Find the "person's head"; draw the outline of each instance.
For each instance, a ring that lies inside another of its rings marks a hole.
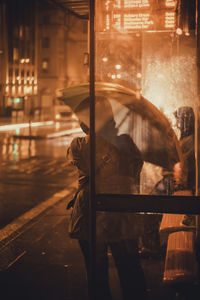
[[[181,139],[190,135],[194,134],[194,130],[195,120],[194,112],[192,108],[193,107],[186,106],[182,106],[184,107],[179,107],[174,113],[177,122],[177,126],[180,131],[181,135]]]
[[[115,122],[112,107],[109,101],[105,97],[101,96],[96,96],[95,99],[95,129],[96,133],[104,135],[113,134],[113,133],[117,133],[117,129],[115,127]],[[90,98],[85,98],[79,105],[76,109],[75,112],[80,121],[80,125],[83,131],[87,134],[89,133],[90,107]]]

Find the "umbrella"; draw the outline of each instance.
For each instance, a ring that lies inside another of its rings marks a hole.
[[[103,82],[95,82],[95,95],[105,97],[110,101],[119,133],[127,133],[131,136],[143,155],[143,159],[146,161],[162,167],[168,170],[172,170],[175,163],[181,160],[182,154],[176,135],[167,117],[150,102],[142,96],[138,96],[135,91],[118,84]],[[77,107],[87,98],[89,97],[89,83],[76,85],[59,91],[59,98],[64,101],[66,105],[70,106],[73,111],[76,111]],[[89,124],[89,114],[87,111],[87,116],[84,112],[85,123]]]

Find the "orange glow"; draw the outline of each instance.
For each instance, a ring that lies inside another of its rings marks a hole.
[[[120,68],[121,70],[121,66],[122,65],[119,64],[115,65],[115,68],[119,70]]]
[[[176,2],[178,1],[170,0],[166,0],[165,5],[168,7],[175,7],[176,6]]]
[[[165,28],[174,28],[175,26],[175,12],[166,12],[165,15]]]
[[[34,94],[37,94],[37,86],[34,86]]]
[[[136,14],[124,14],[124,29],[148,29],[150,26],[154,24],[153,20],[150,20],[150,14],[148,13],[140,13]]]
[[[114,27],[119,30],[121,29],[121,15],[119,14],[114,14],[113,17],[114,23]]]
[[[161,1],[155,1],[157,4],[148,0],[119,0],[114,2],[111,6],[111,1],[107,1],[105,5],[106,12],[105,19],[105,27],[101,30],[105,31],[114,28],[119,31],[123,31],[126,30],[130,31],[149,30],[166,30],[175,29],[176,25],[176,14],[175,9],[178,1],[166,0],[162,4]],[[157,12],[158,10],[158,14],[161,14],[159,18],[157,18]]]
[[[121,8],[121,0],[115,0],[114,7],[115,8]]]
[[[105,56],[102,60],[104,61],[102,62],[107,62],[108,60],[107,56],[106,58]]]
[[[15,86],[13,86],[12,89],[12,93],[14,96],[15,92]]]
[[[127,8],[145,8],[150,7],[149,1],[147,0],[124,0],[124,7]]]
[[[15,124],[1,125],[0,127],[0,131],[6,131],[15,130],[19,128],[26,128],[30,126],[30,124],[28,123],[23,123],[19,124]],[[42,122],[35,122],[31,123],[31,126],[34,127],[42,126],[47,125],[53,125],[54,123],[54,121],[46,121]]]
[[[177,28],[176,32],[178,35],[182,35],[183,32],[181,28]]]
[[[60,119],[60,114],[56,114],[55,118],[58,119]]]
[[[18,93],[21,94],[22,92],[22,87],[20,85],[18,88]]]
[[[106,29],[109,30],[110,28],[110,21],[108,13],[106,16]]]

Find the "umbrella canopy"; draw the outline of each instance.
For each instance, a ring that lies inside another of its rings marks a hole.
[[[142,153],[144,160],[151,163],[158,165],[168,170],[172,170],[175,163],[181,160],[182,154],[178,141],[169,121],[163,113],[159,110],[149,101],[142,96],[138,97],[135,91],[117,84],[102,82],[95,82],[95,95],[105,97],[110,101],[114,115],[114,118],[119,131],[119,133],[128,133],[133,139]],[[89,83],[73,86],[59,91],[59,98],[65,102],[75,112],[82,102],[89,97]],[[88,112],[84,111],[82,115],[84,120],[80,120],[89,126],[89,105],[88,107]]]

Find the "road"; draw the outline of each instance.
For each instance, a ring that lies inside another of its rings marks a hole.
[[[39,203],[47,199],[57,192],[68,187],[76,178],[76,173],[74,168],[68,165],[65,157],[67,147],[75,135],[72,135],[54,138],[34,139],[28,139],[16,138],[12,137],[17,133],[19,134],[19,130],[18,130],[1,133],[0,146],[0,228],[2,228],[13,220]],[[61,123],[62,129],[56,125],[51,125],[32,129],[32,134],[35,136],[48,134],[58,132],[75,127],[73,122],[64,124]],[[29,129],[20,129],[20,134],[28,135],[27,134]]]

